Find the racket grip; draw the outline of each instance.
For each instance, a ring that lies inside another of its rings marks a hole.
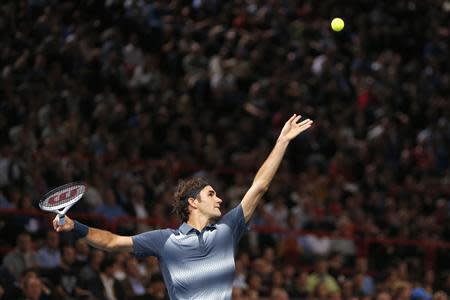
[[[58,225],[61,226],[65,224],[65,215],[58,215]]]

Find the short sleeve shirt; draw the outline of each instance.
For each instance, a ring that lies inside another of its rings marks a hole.
[[[178,229],[165,229],[146,232],[132,237],[134,254],[138,257],[155,256],[159,259],[161,269],[170,299],[231,299],[232,285],[235,273],[235,266],[234,255],[237,244],[247,229],[241,205],[238,205],[227,213],[215,224],[208,225],[200,232],[186,223],[182,224]]]

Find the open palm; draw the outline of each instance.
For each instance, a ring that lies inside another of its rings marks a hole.
[[[300,122],[298,121],[301,119],[301,115],[294,114],[285,124],[280,134],[279,139],[290,141],[300,134],[302,132],[309,128],[312,125],[313,121],[309,119],[306,119]]]

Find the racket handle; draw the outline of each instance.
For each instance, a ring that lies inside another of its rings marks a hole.
[[[61,226],[65,224],[65,215],[58,215],[58,225]]]

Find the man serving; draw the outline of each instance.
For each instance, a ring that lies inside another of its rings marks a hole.
[[[246,225],[263,195],[267,191],[272,180],[279,167],[290,141],[311,126],[313,122],[309,118],[300,122],[301,117],[294,114],[285,124],[272,151],[258,171],[251,186],[240,203],[221,218],[220,206],[222,202],[211,185],[202,179],[195,178],[180,183],[175,194],[175,208],[184,223],[177,229],[166,229],[154,230],[131,236],[120,236],[110,232],[90,227],[73,220],[66,216],[66,222],[62,226],[58,224],[58,217],[54,218],[53,225],[57,232],[68,231],[73,231],[80,237],[85,238],[91,246],[108,251],[122,251],[131,252],[138,257],[155,256],[159,259],[161,269],[170,299],[231,299],[233,282],[235,270],[234,255],[237,244],[246,229]]]

